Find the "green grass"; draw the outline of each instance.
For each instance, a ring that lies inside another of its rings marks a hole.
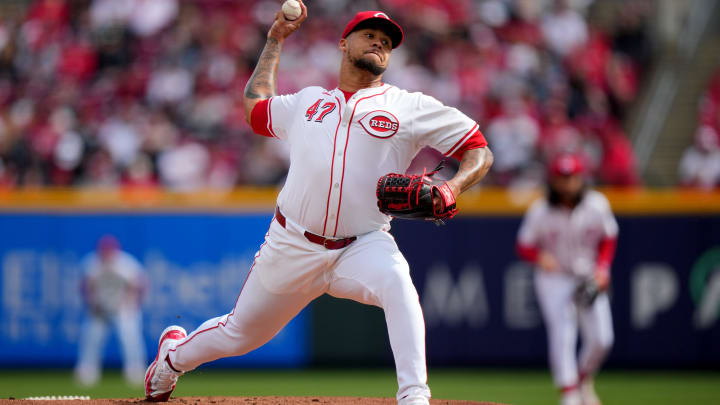
[[[394,371],[388,369],[353,370],[349,369],[331,370],[204,370],[200,369],[181,377],[175,396],[262,396],[267,395],[296,396],[355,396],[394,397],[396,388]],[[603,371],[595,385],[605,405],[683,405],[687,404],[706,405],[720,405],[720,372],[651,371],[611,371]],[[541,405],[557,403],[557,395],[551,384],[550,375],[545,371],[466,369],[449,369],[433,368],[428,378],[435,398],[495,401],[515,405]],[[88,395],[95,398],[113,398],[142,397],[142,389],[127,386],[118,372],[107,372],[98,386],[90,389],[77,387],[68,371],[2,370],[0,374],[0,398],[51,395]]]

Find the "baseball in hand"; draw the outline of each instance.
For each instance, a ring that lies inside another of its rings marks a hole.
[[[286,0],[282,6],[282,10],[286,19],[289,20],[294,20],[298,18],[302,14],[302,10],[300,5],[297,0]]]

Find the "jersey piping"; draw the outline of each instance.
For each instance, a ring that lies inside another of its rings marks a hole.
[[[446,156],[450,156],[465,143],[470,136],[471,135],[479,128],[479,126],[476,122],[475,124],[457,143],[451,147],[449,151],[445,153]]]
[[[273,100],[272,96],[268,102],[268,108],[267,106],[268,116],[268,129],[270,133],[271,133],[273,137],[278,138],[273,129],[272,122],[272,110],[271,105]]]
[[[343,191],[343,187],[345,168],[347,147],[349,143],[350,130],[353,122],[354,114],[359,103],[367,99],[385,94],[389,90],[394,86],[387,86],[389,87],[380,93],[375,94],[364,97],[359,99],[355,104],[349,120],[348,125],[345,147],[343,154],[343,167],[341,180],[340,185],[340,195],[338,201],[337,213],[335,226],[333,234],[333,237],[336,237],[338,225],[340,220],[341,207]]]
[[[333,181],[334,167],[334,160],[336,148],[337,135],[342,121],[341,109],[338,108],[338,113],[339,117],[337,125],[335,132],[333,143],[333,149],[331,157],[331,163],[330,180],[328,192],[328,196],[327,200],[326,207],[325,219],[323,227],[323,235],[327,234],[326,233],[327,222],[329,214],[330,199],[331,197]],[[336,100],[340,106],[339,98],[335,96]]]

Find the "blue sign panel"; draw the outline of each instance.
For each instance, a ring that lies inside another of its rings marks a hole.
[[[143,304],[144,336],[149,356],[155,355],[157,336],[166,325],[179,324],[190,331],[207,319],[230,312],[269,224],[271,215],[242,214],[0,214],[0,365],[73,365],[86,311],[80,291],[83,258],[92,251],[101,235],[114,234],[126,250],[140,261],[149,279],[149,289]],[[546,338],[533,287],[533,269],[515,256],[514,248],[520,217],[457,217],[442,228],[423,222],[393,220],[393,234],[411,266],[411,273],[419,292],[427,326],[428,359],[432,365],[544,365],[546,360]],[[616,258],[613,265],[612,306],[616,340],[608,362],[619,366],[714,367],[720,365],[720,250],[720,218],[712,216],[641,216],[619,218],[620,234]],[[305,310],[268,344],[245,356],[224,360],[219,364],[270,366],[290,366],[310,363],[309,316]],[[107,361],[119,365],[121,354],[115,337],[108,342]]]
[[[424,222],[393,221],[393,234],[410,264],[412,276],[420,294],[427,326],[428,359],[432,364],[503,365],[540,365],[546,362],[546,337],[533,286],[533,269],[516,257],[514,249],[520,217],[457,217],[443,227],[436,227]],[[659,216],[655,217],[619,217],[620,233],[616,257],[612,269],[612,308],[616,340],[608,363],[623,366],[659,366],[720,367],[720,230],[720,218],[713,216]]]
[[[99,237],[108,234],[114,235],[125,250],[141,263],[150,283],[143,304],[143,332],[149,358],[155,355],[159,333],[168,325],[178,324],[191,331],[208,319],[230,312],[270,223],[271,215],[177,214],[0,214],[0,349],[0,366],[36,364],[66,366],[75,363],[83,320],[86,314],[80,288],[83,258],[95,248]],[[308,314],[304,311],[266,345],[244,356],[222,360],[215,364],[261,366],[291,366],[304,364],[309,361],[308,344]],[[108,342],[106,363],[119,364],[121,352],[114,336]]]

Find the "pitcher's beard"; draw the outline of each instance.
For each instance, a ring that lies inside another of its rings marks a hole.
[[[385,72],[386,68],[378,65],[371,61],[365,58],[361,57],[359,58],[353,58],[352,62],[354,66],[358,68],[369,72],[376,76],[383,74]]]

